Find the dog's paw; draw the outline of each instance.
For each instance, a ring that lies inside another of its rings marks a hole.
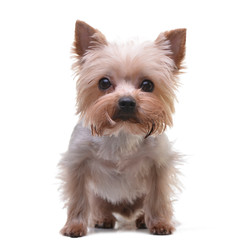
[[[157,224],[149,228],[151,234],[158,235],[168,235],[172,234],[175,229],[172,225],[168,224],[160,223]]]
[[[73,223],[75,224],[69,224],[69,223],[65,225],[61,231],[60,231],[62,235],[67,236],[74,238],[85,236],[87,233],[87,227],[84,227],[84,225],[80,223],[80,224]]]
[[[95,228],[102,228],[109,229],[113,229],[115,225],[115,221],[113,220],[107,220],[103,221],[96,221],[95,226],[94,224]]]

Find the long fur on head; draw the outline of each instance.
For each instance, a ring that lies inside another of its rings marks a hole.
[[[159,35],[155,42],[145,42],[141,44],[130,42],[121,45],[107,42],[104,36],[97,30],[90,28],[87,34],[92,34],[89,40],[89,46],[79,46],[79,40],[76,36],[75,47],[77,62],[73,65],[78,77],[77,84],[77,111],[84,120],[86,126],[91,127],[93,135],[110,135],[116,133],[122,128],[129,131],[134,134],[141,134],[147,136],[151,134],[163,132],[167,126],[172,126],[172,113],[174,113],[174,102],[176,99],[175,91],[178,85],[177,74],[181,66],[180,61],[184,56],[184,52],[179,56],[175,56],[172,52],[172,42],[176,41],[174,35],[171,31]],[[126,122],[118,121],[114,119],[115,110],[117,106],[118,99],[123,96],[133,96],[137,103],[137,107],[136,118],[130,120]],[[155,87],[153,93],[144,93],[139,90],[141,83],[144,79],[148,79],[152,81]],[[104,92],[98,88],[99,80],[105,77],[109,78],[113,86]],[[123,86],[128,86],[132,91],[123,90]]]

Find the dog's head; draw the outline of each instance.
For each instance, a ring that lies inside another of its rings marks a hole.
[[[83,119],[85,125],[91,127],[92,135],[116,135],[122,130],[127,131],[133,134],[148,137],[149,135],[162,133],[166,127],[172,125],[172,115],[174,111],[175,91],[178,85],[177,78],[185,52],[186,29],[178,29],[162,33],[157,38],[154,42],[137,43],[131,42],[124,44],[109,43],[102,33],[81,21],[76,21],[74,51],[77,60],[74,66],[78,77],[77,86],[77,111]]]

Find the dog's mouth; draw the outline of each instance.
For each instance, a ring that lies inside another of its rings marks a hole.
[[[140,122],[135,113],[129,113],[122,111],[116,111],[118,112],[114,112],[116,113],[114,114],[112,119],[117,122],[119,121],[123,121],[125,122],[127,121],[133,123],[140,123]]]

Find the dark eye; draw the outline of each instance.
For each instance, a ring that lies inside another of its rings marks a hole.
[[[141,87],[142,91],[147,92],[152,92],[154,88],[154,85],[152,81],[148,80],[144,80],[141,84],[140,89]]]
[[[99,80],[99,86],[100,90],[106,90],[107,89],[112,85],[109,79],[107,78],[103,78]]]

